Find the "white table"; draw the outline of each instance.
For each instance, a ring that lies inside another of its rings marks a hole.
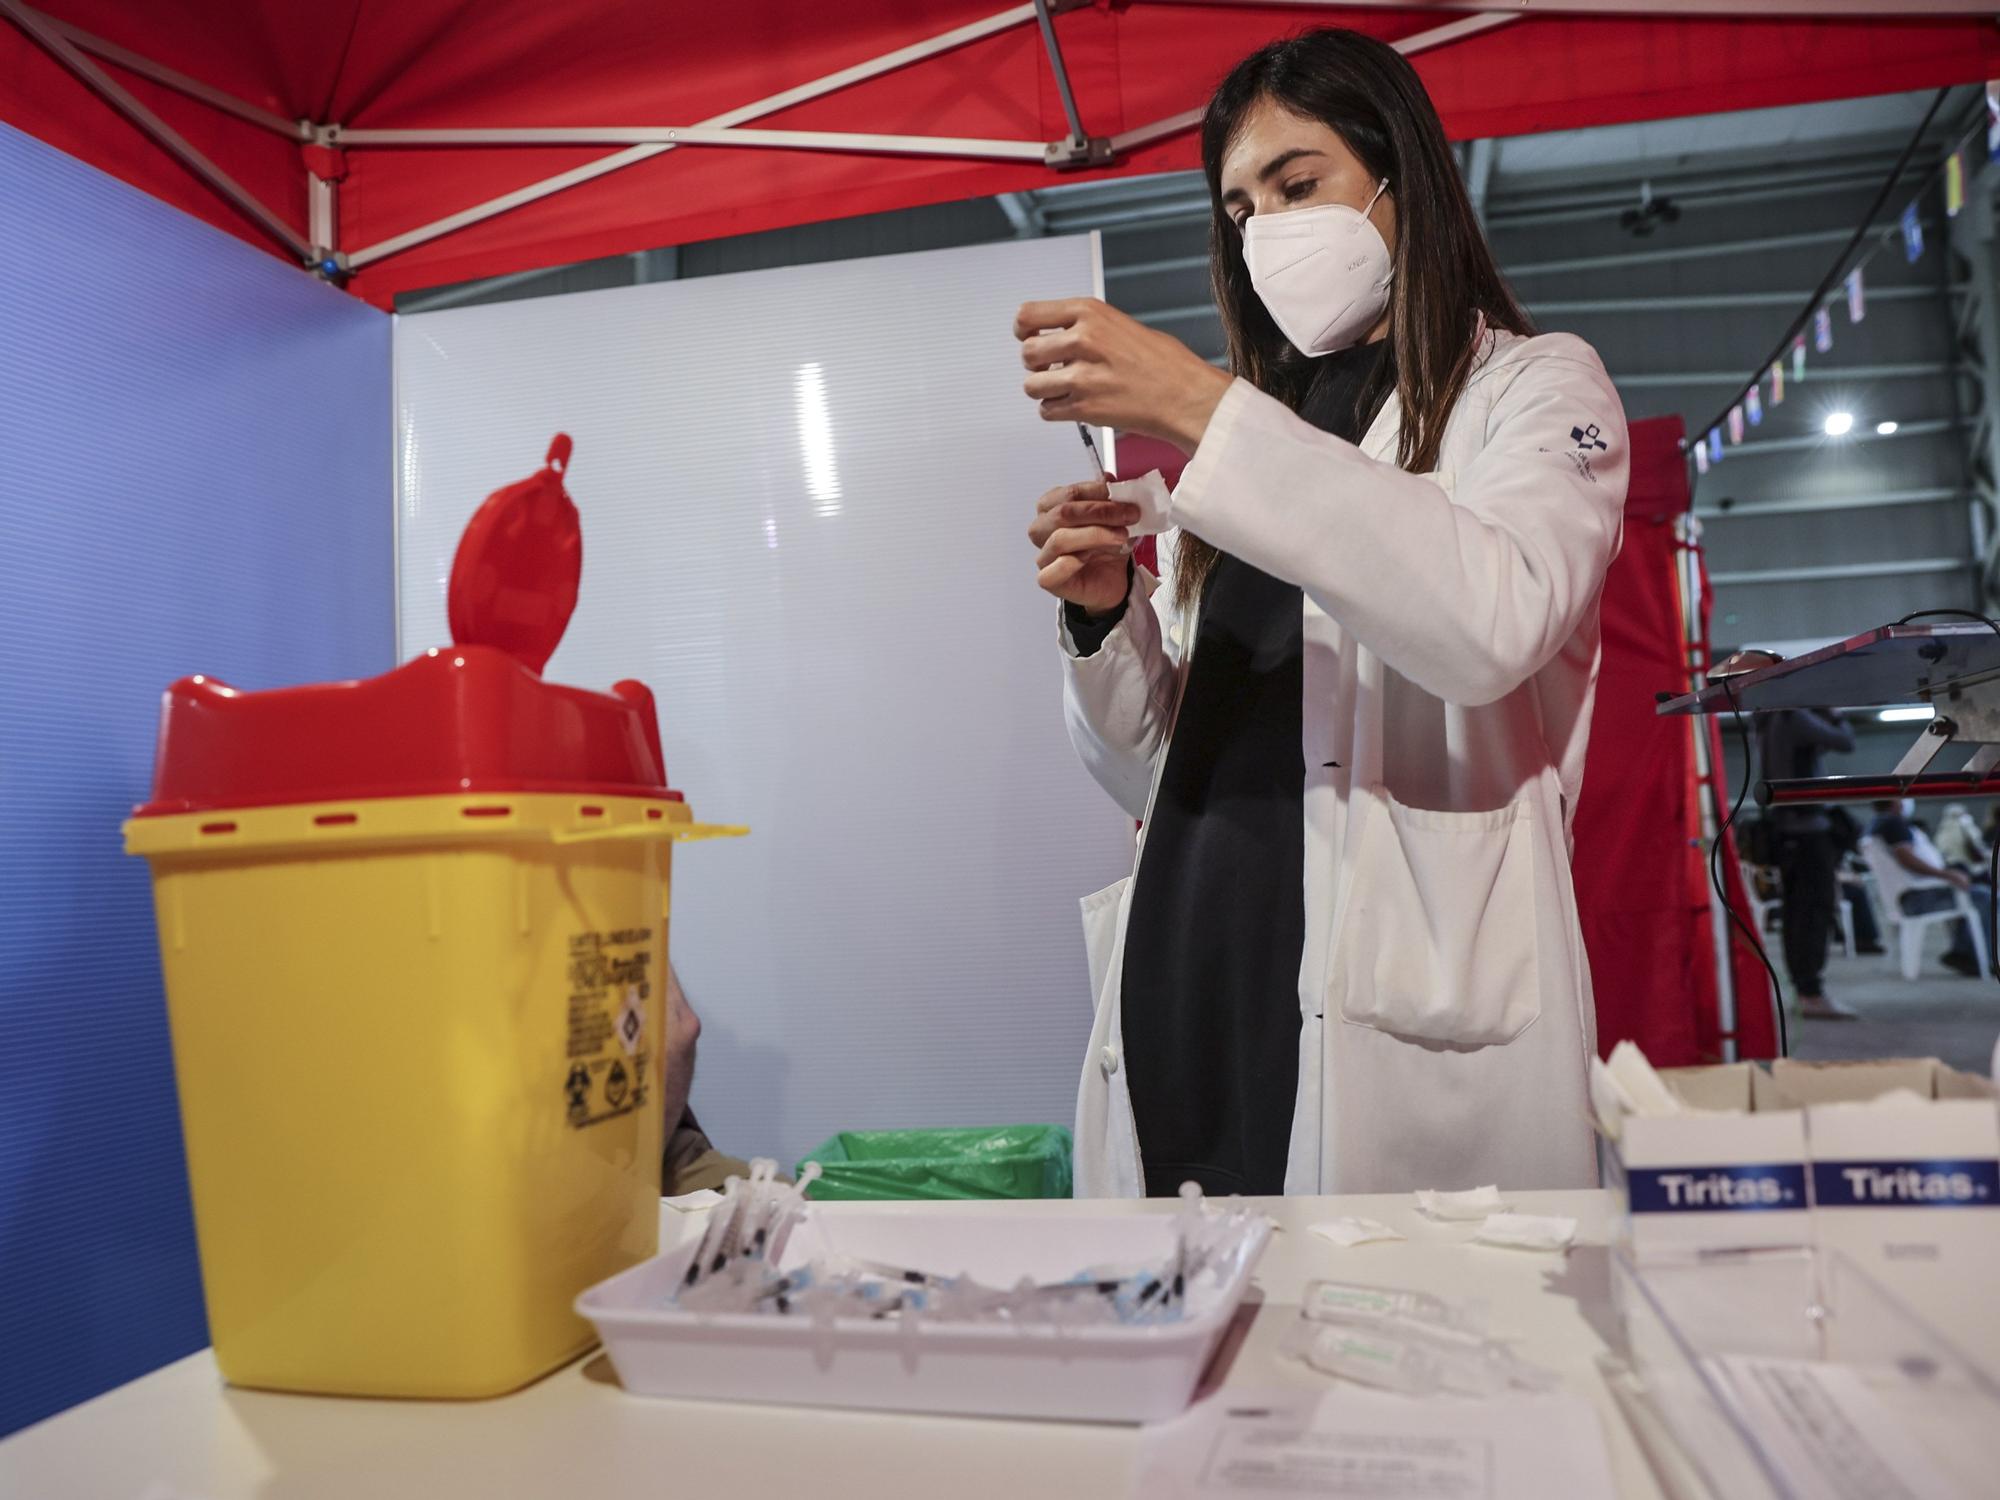
[[[322,1398],[228,1389],[204,1350],[0,1443],[0,1496],[37,1500],[488,1500],[517,1496],[620,1500],[624,1497],[833,1500],[845,1496],[1123,1500],[1137,1443],[1137,1428],[859,1413],[650,1400],[626,1395],[601,1354],[592,1354],[509,1398],[457,1403]],[[1593,1363],[1615,1333],[1609,1286],[1610,1195],[1602,1192],[1509,1193],[1518,1210],[1579,1218],[1579,1244],[1565,1257],[1469,1245],[1472,1225],[1435,1225],[1416,1214],[1409,1195],[1260,1200],[1281,1223],[1255,1276],[1261,1303],[1240,1346],[1226,1354],[1225,1386],[1326,1385],[1324,1378],[1274,1352],[1307,1280],[1327,1276],[1419,1289],[1483,1304],[1494,1333],[1518,1337],[1523,1356],[1558,1372],[1598,1406],[1623,1500],[1655,1500],[1663,1493]],[[1336,1214],[1366,1214],[1402,1229],[1409,1241],[1338,1250],[1305,1228]],[[1034,1205],[1036,1210],[1172,1212],[1172,1201]],[[823,1205],[831,1212],[898,1212],[899,1205]],[[965,1203],[955,1212],[1004,1215],[1009,1204]]]

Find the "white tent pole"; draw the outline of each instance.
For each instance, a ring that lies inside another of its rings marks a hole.
[[[884,74],[1034,20],[1037,12],[1031,0],[977,21],[704,120],[702,127],[732,126]],[[637,145],[352,252],[346,262],[354,270],[448,233],[679,147],[675,142]]]
[[[304,261],[311,250],[306,239],[79,50],[46,19],[14,0],[0,0],[0,13],[9,17],[29,36],[214,189]]]
[[[331,256],[338,264],[338,191],[336,182],[319,176],[309,170],[307,174],[307,187],[309,211],[309,234],[313,255],[324,260]]]
[[[1070,140],[1081,146],[1087,139],[1076,104],[1066,66],[1054,28],[1048,0],[1035,0],[1036,16],[1046,52],[1070,129]]]
[[[1410,56],[1503,26],[1521,18],[1516,11],[1468,16],[1399,40],[1392,44],[1399,53]],[[1110,146],[1114,155],[1182,132],[1198,125],[1205,111],[1199,107],[1111,136]]]
[[[659,143],[690,146],[780,148],[800,150],[1043,161],[1047,147],[1043,141],[764,129],[699,125],[650,127],[508,127],[445,129],[329,129],[329,143],[343,148],[442,145],[637,145]]]
[[[295,140],[304,141],[310,138],[311,128],[307,122],[289,120],[108,41],[60,19],[22,5],[17,14],[34,17],[82,51],[111,62],[256,125]]]
[[[1699,789],[1696,799],[1701,823],[1701,847],[1705,856],[1704,885],[1708,899],[1712,953],[1716,969],[1717,1021],[1724,1063],[1736,1061],[1740,1054],[1738,1036],[1738,1001],[1733,964],[1734,935],[1728,908],[1713,879],[1714,845],[1722,837],[1721,776],[1712,759],[1711,720],[1698,714],[1688,719]],[[1705,669],[1707,664],[1701,650],[1702,588],[1700,554],[1702,523],[1690,511],[1675,518],[1675,536],[1681,546],[1676,571],[1683,632],[1683,661],[1691,690],[1697,691],[1706,684]]]

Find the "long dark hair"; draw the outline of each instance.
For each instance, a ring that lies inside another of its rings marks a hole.
[[[1211,196],[1210,258],[1214,296],[1222,317],[1233,372],[1296,410],[1305,397],[1316,363],[1291,346],[1254,291],[1243,257],[1241,232],[1223,208],[1221,160],[1249,111],[1263,98],[1333,128],[1393,197],[1398,214],[1389,331],[1392,355],[1377,380],[1394,379],[1401,408],[1398,466],[1419,474],[1435,468],[1444,426],[1474,364],[1476,314],[1498,328],[1526,335],[1532,327],[1492,259],[1434,106],[1411,64],[1388,44],[1356,31],[1324,27],[1268,44],[1236,65],[1206,106],[1201,135],[1202,165]],[[1174,598],[1183,607],[1198,597],[1219,556],[1213,545],[1184,533],[1177,556]],[[1383,391],[1363,392],[1364,409],[1373,409]]]

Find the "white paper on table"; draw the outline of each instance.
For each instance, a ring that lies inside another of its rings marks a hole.
[[[1488,1185],[1470,1190],[1456,1191],[1416,1190],[1415,1197],[1419,1210],[1430,1218],[1446,1221],[1466,1221],[1483,1220],[1491,1215],[1508,1211],[1510,1205],[1503,1199],[1496,1185]]]
[[[1447,1397],[1410,1398],[1364,1391],[1240,1390],[1226,1388],[1175,1421],[1142,1429],[1131,1494],[1151,1500],[1226,1500],[1230,1497],[1325,1496],[1359,1500],[1615,1500],[1616,1491],[1597,1413],[1587,1400],[1570,1392],[1475,1399]]]
[[[1725,1355],[1704,1362],[1732,1398],[1740,1418],[1762,1444],[1767,1455],[1803,1500],[1969,1500],[1976,1493],[1945,1478],[1903,1415],[1890,1408],[1859,1366],[1745,1355]],[[1929,1394],[1908,1377],[1885,1367],[1872,1372],[1874,1379],[1900,1389],[1920,1408]]]
[[[1127,528],[1128,535],[1134,538],[1156,535],[1168,529],[1167,513],[1170,502],[1170,493],[1161,472],[1155,469],[1135,479],[1116,481],[1108,484],[1108,495],[1111,500],[1138,506],[1141,513],[1137,523]]]
[[[1346,1248],[1378,1241],[1403,1241],[1406,1237],[1400,1231],[1375,1219],[1359,1216],[1340,1216],[1330,1220],[1310,1225],[1309,1231],[1339,1247]]]
[[[1578,1227],[1577,1219],[1561,1216],[1543,1216],[1509,1213],[1497,1213],[1486,1218],[1474,1236],[1475,1243],[1510,1248],[1543,1251],[1565,1251],[1574,1240]]]

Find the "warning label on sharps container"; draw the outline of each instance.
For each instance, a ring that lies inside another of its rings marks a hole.
[[[567,1048],[563,1089],[570,1126],[582,1128],[635,1111],[647,1100],[648,1050],[645,1032],[646,1003],[651,993],[652,928],[634,928],[611,931],[576,933],[569,938]]]

